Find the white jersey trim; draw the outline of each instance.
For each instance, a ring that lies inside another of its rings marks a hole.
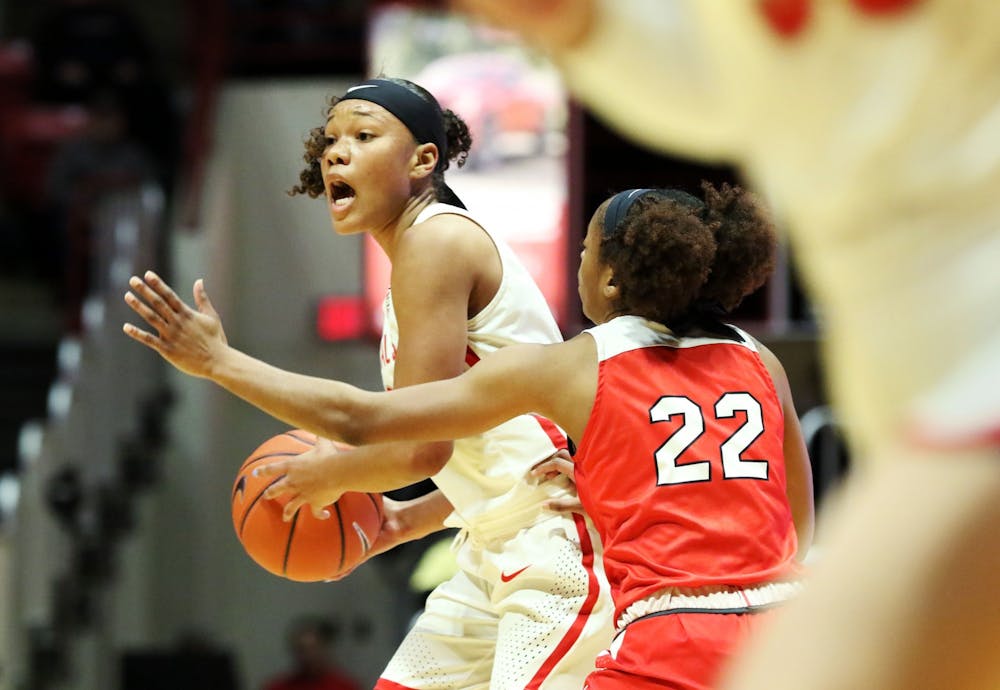
[[[652,346],[663,346],[677,348],[689,348],[723,343],[742,346],[754,352],[758,350],[752,338],[745,331],[730,325],[742,338],[742,342],[723,338],[701,337],[678,337],[662,324],[637,316],[621,316],[584,331],[593,337],[597,345],[599,363],[630,351]]]

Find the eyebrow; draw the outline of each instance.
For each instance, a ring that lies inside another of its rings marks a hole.
[[[379,122],[385,121],[384,115],[363,102],[360,102],[345,113],[342,111],[340,112],[347,115],[356,116],[367,117]],[[328,123],[336,117],[332,108],[328,118]]]

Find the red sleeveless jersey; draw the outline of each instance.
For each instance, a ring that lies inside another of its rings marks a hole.
[[[632,603],[665,588],[716,585],[746,586],[789,577],[799,573],[794,557],[797,544],[786,487],[783,453],[784,412],[771,378],[750,337],[734,328],[734,338],[677,338],[659,324],[627,315],[587,331],[598,343],[599,375],[594,405],[575,458],[575,476],[579,495],[603,540],[605,570],[611,583],[617,617]]]

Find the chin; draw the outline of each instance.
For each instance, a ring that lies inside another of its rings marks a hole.
[[[331,217],[332,228],[335,234],[341,236],[347,236],[364,233],[364,229],[347,220],[338,221]]]

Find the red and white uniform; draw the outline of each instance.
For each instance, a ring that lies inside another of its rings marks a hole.
[[[711,337],[676,337],[662,325],[634,316],[623,316],[586,331],[597,343],[599,375],[594,405],[575,458],[575,476],[579,494],[604,543],[604,561],[615,604],[615,618],[621,632],[610,653],[599,660],[600,670],[589,680],[591,687],[638,687],[637,674],[656,682],[677,681],[679,673],[690,687],[708,687],[720,665],[752,624],[742,615],[782,602],[797,593],[796,536],[787,494],[783,452],[784,422],[782,406],[772,380],[750,337],[734,328],[739,340]],[[692,626],[707,627],[708,642],[692,637]],[[707,591],[704,596],[676,596],[676,588]],[[738,614],[709,621],[689,619],[707,614]],[[684,635],[675,639],[678,624]]]
[[[599,16],[587,41],[560,61],[575,94],[593,110],[641,141],[670,152],[738,163],[781,219],[823,321],[833,400],[863,460],[907,458],[899,443],[1000,444],[1000,257],[1000,4],[994,0],[727,0],[598,0]]]
[[[530,468],[567,444],[565,434],[549,420],[525,414],[477,436],[455,440],[453,456],[433,480],[455,508],[446,524],[461,528],[456,544],[459,573],[430,594],[426,608],[384,671],[377,687],[383,690],[414,688],[540,688],[578,690],[612,635],[612,608],[601,564],[600,543],[592,526],[582,515],[562,515],[541,509],[545,501],[575,492],[569,480],[539,481],[528,476]],[[542,294],[514,252],[463,208],[435,203],[422,211],[414,225],[442,213],[462,215],[479,225],[496,246],[502,266],[502,280],[493,300],[468,322],[467,362],[471,367],[482,357],[511,343],[558,343],[562,337]],[[391,292],[386,295],[380,357],[384,387],[392,389],[398,333]]]

